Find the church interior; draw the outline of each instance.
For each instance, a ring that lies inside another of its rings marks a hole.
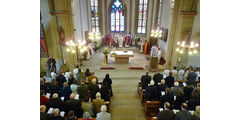
[[[200,120],[200,0],[40,0],[40,119],[45,120],[143,120]]]

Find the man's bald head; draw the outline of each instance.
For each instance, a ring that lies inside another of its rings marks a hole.
[[[74,93],[71,93],[70,95],[70,99],[74,99],[75,97]]]
[[[170,103],[169,102],[165,102],[164,105],[165,110],[168,109],[170,109]]]
[[[188,107],[186,103],[182,103],[181,108],[183,110],[187,110],[187,106]]]

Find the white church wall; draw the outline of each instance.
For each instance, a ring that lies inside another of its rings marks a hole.
[[[160,17],[161,21],[160,26],[164,28],[168,29],[168,35],[169,33],[171,21],[171,14],[170,7],[171,1],[169,0],[162,0],[162,4],[161,19]],[[162,51],[162,57],[166,59],[167,49],[169,36],[167,39],[167,42],[163,41],[164,40],[159,39],[159,43],[158,41],[159,46]]]
[[[73,0],[71,4],[72,8],[73,20],[73,26],[75,30],[74,33],[74,37],[77,42],[77,40],[81,40],[83,39],[82,32],[82,28],[83,28],[81,23],[82,21],[81,16],[80,1],[78,0]]]
[[[193,26],[192,31],[191,40],[195,42],[198,42],[199,44],[200,40],[200,0],[198,0],[197,7],[197,14],[194,18]],[[200,50],[199,50],[197,55],[193,56],[189,56],[188,58],[188,62],[187,65],[201,66],[200,65]]]

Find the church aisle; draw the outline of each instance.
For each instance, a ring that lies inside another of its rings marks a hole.
[[[112,88],[114,96],[111,99],[111,115],[112,120],[145,120],[145,117],[143,107],[140,102],[140,100],[137,93],[137,88],[138,82],[143,74],[145,74],[146,70],[129,70],[128,67],[133,66],[140,66],[144,67],[146,64],[146,60],[144,55],[137,52],[134,52],[134,58],[130,58],[130,64],[115,65],[114,63],[114,59],[109,57],[109,62],[108,67],[113,66],[117,68],[114,70],[99,70],[103,61],[103,56],[102,52],[99,52],[94,55],[92,59],[88,61],[84,61],[84,65],[83,69],[90,68],[90,71],[95,71],[95,75],[98,76],[99,80],[102,81],[105,76],[106,73],[110,74],[110,78],[112,79],[113,85],[112,83]],[[152,74],[154,73],[149,73]]]
[[[112,87],[114,96],[111,99],[111,110],[112,120],[145,120],[144,112],[137,93],[137,84],[139,80],[140,79],[113,79],[113,83]]]

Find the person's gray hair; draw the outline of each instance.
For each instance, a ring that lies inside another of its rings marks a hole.
[[[58,93],[54,93],[53,96],[53,98],[58,98]]]
[[[155,83],[152,79],[150,82],[150,85],[154,85]]]
[[[84,112],[83,117],[83,118],[88,119],[86,118],[90,118],[90,114],[88,112]]]
[[[93,84],[96,84],[96,78],[93,78],[92,81]]]
[[[102,105],[101,108],[101,112],[106,112],[107,110],[107,109],[106,105]]]
[[[46,110],[46,106],[45,105],[41,105],[40,108],[40,112],[45,112]]]
[[[55,115],[59,115],[59,111],[61,111],[57,108],[55,108],[52,113],[53,114]]]
[[[101,93],[99,92],[97,92],[96,95],[97,98],[100,98],[101,97]]]
[[[174,86],[176,87],[179,86],[179,82],[174,82]]]

